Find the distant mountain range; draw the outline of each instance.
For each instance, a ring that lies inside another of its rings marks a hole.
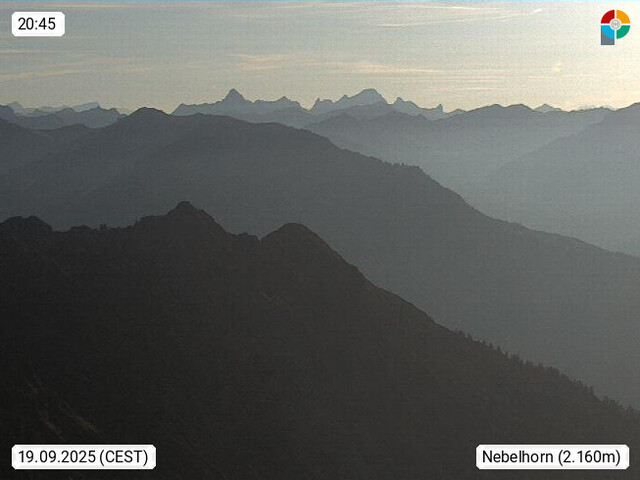
[[[275,124],[253,124],[226,117],[199,115],[180,117],[149,109],[142,109],[110,126],[95,130],[66,132],[41,159],[0,174],[0,218],[34,214],[60,229],[82,224],[126,225],[148,213],[160,213],[187,198],[217,217],[228,230],[263,235],[290,221],[305,224],[317,232],[376,283],[406,298],[450,328],[462,329],[529,359],[544,361],[622,401],[640,405],[640,384],[636,381],[640,355],[636,340],[640,334],[637,313],[640,309],[640,259],[611,253],[569,238],[542,233],[486,217],[416,167],[390,164],[342,149],[316,134]],[[538,116],[524,108],[512,110],[488,109],[496,124],[508,125],[511,118]],[[458,121],[472,129],[479,112],[431,123]],[[18,129],[13,135],[29,134]]]
[[[611,113],[600,121],[574,134],[561,137],[531,152],[519,156],[488,175],[470,200],[489,214],[524,223],[533,227],[577,237],[607,248],[638,254],[638,249],[633,247],[640,235],[640,218],[636,208],[640,203],[640,143],[637,132],[640,121],[640,103]]]
[[[15,443],[81,443],[155,444],[159,456],[153,472],[127,472],[126,478],[293,479],[371,478],[409,480],[420,478],[495,479],[503,475],[475,469],[475,448],[479,443],[542,444],[627,444],[633,452],[640,448],[640,419],[637,413],[597,399],[587,387],[574,383],[554,369],[534,366],[445,329],[406,301],[375,286],[312,231],[299,224],[288,224],[260,239],[250,235],[231,235],[204,212],[184,202],[163,216],[146,217],[126,228],[92,230],[83,226],[59,233],[37,218],[11,218],[0,225],[0,376],[0,444],[6,453]],[[627,471],[545,472],[545,479],[626,479],[638,474],[637,463]],[[108,477],[67,470],[54,478],[74,479]],[[243,127],[291,136],[300,136],[279,126]],[[1,478],[19,478],[6,461],[0,464]],[[540,471],[520,471],[517,479],[540,479]],[[309,134],[302,134],[298,146],[308,147]],[[378,162],[375,166],[390,174],[393,169]],[[368,159],[351,158],[365,166]]]
[[[236,90],[232,89],[223,100],[211,104],[188,105],[182,104],[176,108],[172,115],[183,116],[192,115],[198,113],[212,115],[226,115],[247,121],[264,123],[275,122],[294,127],[301,127],[315,122],[342,115],[363,119],[376,118],[392,112],[400,112],[408,115],[434,119],[443,118],[449,115],[444,112],[441,104],[432,109],[418,107],[415,103],[398,98],[393,104],[389,104],[375,89],[366,89],[351,97],[345,95],[335,102],[327,99],[323,100],[317,99],[312,108],[308,110],[302,108],[299,102],[290,100],[285,97],[275,101],[266,101],[258,100],[254,102],[247,100]]]
[[[341,116],[310,124],[306,128],[330,139],[339,146],[391,162],[417,165],[438,181],[455,190],[466,198],[474,195],[487,175],[518,156],[531,152],[559,138],[577,133],[605,118],[611,111],[603,109],[575,112],[550,111],[545,114],[522,105],[502,106],[492,105],[431,122],[421,117],[410,117],[395,113],[368,119]]]
[[[537,112],[543,113],[556,112],[562,111],[562,109],[546,104],[544,104],[534,109]]]
[[[588,127],[599,124],[614,112],[613,118],[624,116],[633,106],[616,111],[611,107],[584,107],[569,113],[545,103],[534,109],[521,105],[502,106],[494,105],[469,111],[444,112],[442,105],[430,109],[418,107],[415,103],[398,98],[391,105],[375,89],[366,89],[351,97],[344,95],[337,101],[317,99],[312,108],[307,111],[297,102],[284,97],[275,101],[249,101],[233,88],[224,100],[210,104],[182,105],[174,111],[175,116],[199,113],[229,116],[251,122],[265,123],[274,122],[309,130],[327,137],[339,146],[388,161],[419,166],[435,179],[458,192],[474,206],[491,215],[538,229],[572,236],[612,250],[638,255],[635,239],[639,236],[640,225],[632,211],[634,184],[634,174],[621,173],[630,184],[618,191],[617,182],[606,178],[609,173],[592,175],[590,182],[599,184],[604,198],[584,202],[573,195],[577,179],[571,176],[546,175],[544,164],[540,163],[542,179],[530,182],[524,171],[518,172],[515,166],[521,157],[529,155],[557,140],[581,134],[590,135]],[[547,194],[549,180],[553,180],[558,193],[551,203]],[[527,184],[527,193],[521,196],[517,186]],[[635,151],[635,145],[628,145],[626,151]],[[601,127],[606,130],[609,124],[616,120],[610,120]],[[548,155],[548,151],[541,150],[540,156]],[[567,162],[552,161],[558,166]]]
[[[540,148],[540,157],[550,154],[544,147],[557,140],[581,134],[590,135],[588,127],[598,124],[614,113],[611,107],[586,107],[568,113],[546,103],[534,109],[521,105],[502,106],[493,105],[469,111],[444,112],[441,105],[433,109],[425,109],[399,98],[391,105],[375,89],[367,89],[352,97],[344,96],[336,101],[318,99],[310,110],[303,109],[300,104],[284,97],[274,102],[248,101],[234,89],[221,101],[212,104],[182,105],[175,110],[174,115],[188,115],[196,113],[230,116],[247,121],[261,123],[274,122],[309,130],[331,139],[338,146],[393,162],[419,166],[436,180],[458,192],[474,206],[491,215],[539,229],[573,236],[606,248],[636,254],[633,239],[640,234],[640,224],[631,210],[634,201],[629,194],[619,201],[614,200],[622,194],[614,181],[606,180],[608,174],[594,174],[589,181],[602,185],[603,198],[586,202],[572,197],[577,178],[548,175],[543,162],[539,162],[541,179],[529,182],[529,176],[515,167],[521,157],[534,154]],[[557,192],[552,203],[547,195],[547,181],[553,181]],[[519,185],[527,184],[526,195],[520,195]],[[615,112],[614,117],[623,116],[629,107]],[[629,182],[630,190],[634,190],[633,175],[626,177]],[[555,158],[549,161],[559,166],[567,164]],[[629,145],[626,151],[635,151],[634,145]],[[592,143],[601,143],[601,139],[592,139]]]
[[[13,102],[7,105],[9,107],[18,115],[25,116],[41,116],[69,109],[80,112],[101,107],[97,102],[90,102],[73,106],[66,105],[58,107],[43,106],[34,108],[30,107],[25,108],[18,102]]]
[[[638,255],[637,240],[640,236],[640,218],[634,210],[639,200],[640,165],[635,130],[640,123],[640,105],[634,105],[614,111],[604,108],[566,112],[544,105],[533,110],[523,105],[502,106],[492,105],[435,121],[427,121],[422,116],[411,117],[394,112],[366,118],[345,114],[307,124],[305,128],[328,138],[338,146],[392,162],[419,166],[436,180],[459,193],[473,206],[490,215],[537,229],[572,236],[607,249]]]
[[[5,106],[0,106],[0,119],[31,129],[42,130],[49,130],[79,124],[91,128],[99,128],[112,124],[124,116],[115,109],[103,109],[96,102],[72,107],[62,107],[58,108],[48,107],[42,107],[38,109],[24,109],[17,101]]]
[[[303,109],[299,103],[284,97],[276,101],[248,101],[235,90],[231,90],[225,99],[215,103],[198,105],[180,105],[173,115],[190,115],[195,113],[225,115],[255,123],[275,122],[312,131],[328,138],[341,147],[392,162],[419,166],[440,183],[455,190],[474,206],[489,214],[538,229],[574,236],[606,248],[637,254],[637,249],[625,247],[640,233],[640,224],[629,213],[633,200],[629,198],[601,211],[599,201],[585,202],[568,197],[562,201],[563,192],[572,192],[573,185],[553,175],[547,176],[541,162],[542,182],[552,179],[559,190],[554,202],[548,202],[545,185],[518,173],[513,166],[518,158],[529,155],[557,140],[582,133],[589,127],[600,123],[610,115],[624,115],[626,108],[613,113],[612,108],[592,108],[566,112],[546,104],[533,109],[523,105],[500,106],[493,105],[469,111],[444,112],[441,105],[433,109],[425,109],[399,98],[391,105],[375,89],[367,89],[352,97],[344,96],[336,101],[318,99],[310,110]],[[607,183],[604,176],[594,175],[591,181],[603,183],[607,202],[611,203],[608,186],[615,189],[615,183]],[[527,184],[528,193],[520,196],[519,184]],[[559,166],[564,162],[551,160]],[[548,155],[543,149],[539,155]],[[627,150],[635,151],[631,144]]]

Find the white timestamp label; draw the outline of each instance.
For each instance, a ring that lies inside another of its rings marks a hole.
[[[54,444],[52,445],[15,445],[12,449],[12,467],[17,470],[146,470],[153,469],[156,465],[156,448],[152,445],[70,445]]]
[[[629,448],[625,445],[479,445],[476,450],[476,465],[478,469],[487,470],[595,470],[626,470],[629,466]]]
[[[12,34],[17,37],[59,37],[64,35],[65,31],[65,15],[61,12],[14,12],[12,16]]]

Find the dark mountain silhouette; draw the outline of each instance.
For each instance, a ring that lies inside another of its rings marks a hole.
[[[81,444],[88,443],[95,444],[104,441],[97,427],[77,413],[68,402],[55,393],[59,385],[45,386],[33,371],[19,359],[4,352],[0,354],[2,379],[0,405],[0,428],[2,432],[2,448],[10,449],[17,442],[35,444],[57,444],[69,439]],[[3,479],[18,478],[75,478],[49,472],[49,476],[30,476],[24,471],[22,476],[15,471],[11,471],[7,461],[0,465],[0,473]],[[8,325],[3,323],[3,334],[10,334]]]
[[[154,443],[158,452],[158,465],[152,473],[127,472],[122,478],[294,479],[361,478],[399,479],[434,478],[479,479],[512,478],[512,473],[479,472],[475,466],[475,447],[480,443],[627,443],[632,451],[640,445],[639,414],[599,401],[587,387],[572,382],[552,368],[535,367],[441,327],[409,303],[373,285],[310,230],[300,224],[288,224],[263,238],[226,233],[209,215],[185,202],[163,216],[145,218],[128,228],[92,230],[83,226],[60,233],[36,218],[13,218],[0,225],[0,307],[2,311],[0,409],[3,449],[38,439],[75,444],[98,439],[103,443]],[[632,478],[637,468],[624,472],[549,472],[544,478],[607,479]],[[62,478],[94,478],[87,472],[63,472]],[[20,478],[3,462],[3,478]],[[521,472],[518,479],[540,478],[539,472]]]
[[[422,117],[408,118],[393,114],[370,119],[357,119],[348,124],[340,119],[328,119],[303,127],[309,130],[327,137],[339,146],[388,161],[419,166],[435,179],[473,201],[485,177],[498,168],[523,154],[531,152],[555,139],[577,133],[605,117],[610,111],[605,109],[577,112],[560,112],[538,113],[523,105],[506,106],[492,105],[431,122],[425,122]]]
[[[335,147],[325,137],[275,124],[252,124],[225,117],[205,116],[176,117],[145,108],[109,127],[89,132],[46,159],[0,176],[0,219],[18,215],[37,215],[58,228],[82,224],[125,225],[148,213],[162,213],[185,197],[202,206],[233,232],[251,231],[261,236],[288,222],[303,223],[319,233],[371,280],[399,294],[431,313],[446,326],[462,329],[531,360],[541,360],[595,386],[598,392],[640,405],[640,384],[636,381],[640,357],[636,340],[640,327],[636,317],[640,307],[640,260],[611,253],[569,238],[537,232],[486,217],[470,207],[456,194],[438,184],[416,167],[393,165]]]
[[[488,177],[481,191],[474,198],[474,202],[490,214],[529,225],[533,227],[578,237],[605,247],[615,249],[625,245],[640,233],[640,219],[636,207],[640,202],[640,165],[638,153],[640,146],[636,129],[640,123],[640,103],[608,114],[602,121],[568,137],[558,139],[503,166]]]

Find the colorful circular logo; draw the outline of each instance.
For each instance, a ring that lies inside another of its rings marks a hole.
[[[620,10],[611,10],[604,14],[601,20],[601,45],[610,45],[615,44],[615,40],[624,37],[630,31],[630,20],[627,14]]]

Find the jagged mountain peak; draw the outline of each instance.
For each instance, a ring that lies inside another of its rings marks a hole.
[[[373,104],[381,102],[387,103],[385,98],[376,90],[372,88],[367,88],[354,95],[351,97],[344,96],[343,99],[348,100],[352,102],[356,102],[359,104]]]
[[[172,209],[165,214],[159,215],[144,216],[134,227],[146,230],[152,229],[173,232],[182,236],[192,237],[190,238],[196,242],[199,236],[198,233],[212,233],[215,235],[227,237],[227,235],[221,226],[205,211],[197,208],[187,201],[181,201]]]
[[[197,212],[201,212],[202,210],[197,209],[191,202],[187,201],[182,201],[177,204],[175,208],[168,213],[183,214],[192,214]]]
[[[443,105],[440,104],[432,108],[424,108],[420,107],[414,102],[409,100],[405,100],[401,97],[397,97],[394,103],[392,104],[393,108],[399,112],[413,116],[421,115],[422,116],[429,119],[439,119],[445,117]]]
[[[398,96],[394,102],[394,105],[399,104],[411,104],[415,105],[415,103],[411,101],[405,100],[401,97]]]
[[[345,94],[338,100],[334,102],[334,101],[327,99],[321,100],[318,98],[310,112],[316,114],[321,114],[329,112],[333,110],[347,108],[357,106],[373,105],[379,103],[387,104],[385,98],[373,88],[367,88],[352,96],[349,96]]]
[[[231,88],[225,97],[222,101],[225,102],[246,102],[246,100],[243,95],[238,92],[235,88]]]
[[[285,244],[289,243],[293,240],[297,243],[303,244],[307,246],[311,246],[325,250],[331,250],[329,246],[314,232],[304,225],[297,223],[288,223],[264,237],[262,241],[266,243],[276,243]]]
[[[333,103],[333,101],[329,99],[321,99],[318,97],[317,97],[314,103],[314,107],[318,105],[330,103]]]

